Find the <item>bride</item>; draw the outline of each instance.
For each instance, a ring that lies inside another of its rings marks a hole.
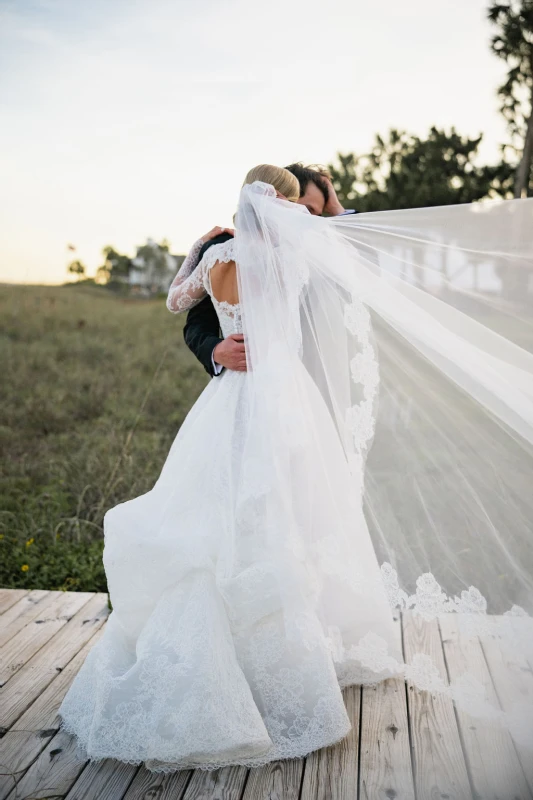
[[[341,691],[347,685],[371,684],[399,674],[421,689],[446,693],[472,713],[506,724],[524,742],[533,740],[524,694],[512,711],[494,707],[467,678],[448,685],[425,655],[404,661],[391,606],[431,618],[451,612],[468,621],[470,633],[503,637],[517,653],[531,645],[531,499],[524,480],[533,462],[533,360],[523,341],[517,344],[518,325],[505,336],[500,325],[511,317],[510,302],[463,287],[438,286],[437,276],[451,275],[466,253],[493,273],[523,265],[530,242],[531,205],[526,201],[497,204],[488,213],[472,212],[472,207],[391,212],[338,219],[316,218],[300,205],[298,180],[284,169],[262,164],[248,172],[239,198],[235,239],[208,248],[198,263],[201,239],[183,264],[170,289],[167,304],[172,312],[186,311],[210,294],[224,335],[244,333],[248,371],[226,371],[210,383],[185,418],[153,490],[106,512],[104,562],[113,608],[102,637],[90,653],[60,707],[63,728],[75,735],[89,759],[115,758],[164,772],[190,767],[213,769],[230,764],[259,765],[275,759],[297,757],[341,740],[351,730]]]

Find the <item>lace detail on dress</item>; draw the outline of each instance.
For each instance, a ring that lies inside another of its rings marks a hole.
[[[396,571],[389,563],[385,562],[381,567],[381,575],[391,606],[414,611],[426,620],[430,620],[444,613],[455,612],[466,614],[487,615],[487,602],[479,590],[471,585],[468,590],[463,590],[460,597],[451,598],[444,592],[432,573],[425,573],[417,578],[415,594],[409,595],[400,588]]]
[[[373,436],[375,425],[375,411],[374,407],[379,385],[379,370],[375,350],[370,338],[371,330],[369,312],[358,298],[352,296],[351,304],[346,304],[344,318],[345,327],[357,338],[360,351],[350,362],[351,373],[353,382],[362,386],[363,400],[346,410],[346,424],[353,437],[353,442],[356,453],[364,453],[368,448],[369,443]]]
[[[359,402],[347,408],[345,415],[345,425],[352,438],[354,451],[347,456],[354,487],[360,497],[364,488],[364,474],[365,458],[375,430],[376,404],[380,380],[378,363],[374,346],[371,340],[371,321],[369,312],[359,298],[352,296],[351,301],[344,306],[344,325],[355,338],[359,351],[350,361],[351,377],[354,385],[361,387]]]
[[[198,256],[204,244],[204,239],[199,239],[193,245],[189,253],[182,264],[169,289],[166,304],[168,309],[173,313],[177,313],[191,307],[195,304],[190,302],[191,296],[184,289],[184,285],[191,274],[198,265]],[[202,283],[200,272],[190,283],[190,287],[193,292],[201,287]]]
[[[188,310],[209,293],[219,319],[222,332],[224,338],[235,333],[242,333],[241,305],[217,300],[213,294],[209,277],[210,270],[217,263],[227,263],[235,260],[235,243],[234,239],[214,245],[207,249],[199,263],[197,263],[199,253],[204,243],[201,238],[194,245],[179,271],[170,288],[167,300],[167,308],[174,313],[179,313]]]
[[[235,260],[235,241],[233,237],[225,242],[214,245],[209,248],[204,255],[202,260],[206,269],[208,270],[212,268],[216,262],[224,263],[228,263]]]
[[[231,239],[227,241],[213,246],[207,250],[202,260],[202,264],[206,272],[207,278],[206,285],[219,319],[222,332],[224,338],[235,333],[242,333],[242,321],[241,308],[240,304],[232,304],[226,301],[219,300],[214,296],[209,278],[209,272],[216,263],[228,263],[235,260],[235,240]]]
[[[242,333],[242,321],[241,308],[240,304],[231,304],[225,301],[219,301],[211,295],[213,304],[217,312],[221,328],[224,338],[234,333]]]

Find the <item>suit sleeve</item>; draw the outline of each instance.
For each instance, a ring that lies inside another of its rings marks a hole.
[[[213,367],[212,354],[215,347],[221,340],[219,322],[215,309],[209,295],[189,311],[184,329],[184,335],[185,343],[204,367],[211,377],[216,376]]]

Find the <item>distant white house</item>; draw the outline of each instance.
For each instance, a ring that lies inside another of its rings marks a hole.
[[[135,257],[130,262],[130,267],[127,281],[133,293],[143,294],[147,296],[167,291],[179,268],[185,259],[184,255],[172,255],[152,239],[148,239],[145,245],[138,247]]]

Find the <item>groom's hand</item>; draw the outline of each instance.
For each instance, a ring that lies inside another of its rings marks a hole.
[[[329,216],[337,216],[344,213],[345,210],[338,199],[336,192],[331,181],[323,175],[322,177],[326,184],[328,189],[328,201],[324,207],[324,213]]]
[[[201,237],[202,241],[206,243],[216,237],[224,233],[228,233],[233,236],[235,232],[233,228],[224,228],[219,226],[215,226],[215,227]]]
[[[213,355],[214,361],[218,364],[228,369],[235,371],[247,371],[245,347],[243,334],[232,334],[214,347]]]

